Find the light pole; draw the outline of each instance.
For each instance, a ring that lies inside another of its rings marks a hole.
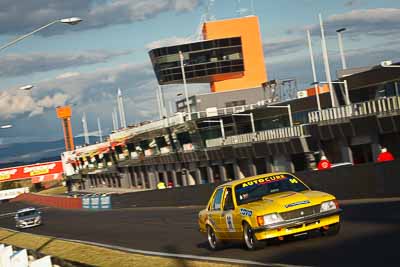
[[[220,124],[221,132],[221,134],[224,141],[225,139],[225,133],[224,129],[223,120],[221,119],[217,120],[207,120],[202,122],[213,123],[218,123]]]
[[[289,104],[287,105],[278,105],[270,106],[266,106],[266,108],[286,108],[288,111],[289,120],[290,124],[290,127],[293,127],[293,121],[291,109],[291,105]]]
[[[191,120],[191,110],[189,101],[187,85],[186,80],[186,78],[184,66],[184,57],[182,51],[179,51],[179,55],[181,68],[182,75],[184,87],[185,96],[185,100],[187,108],[188,116],[189,120]]]
[[[21,36],[1,46],[0,47],[0,51],[32,35],[39,31],[44,29],[52,25],[57,23],[61,23],[66,24],[73,25],[77,24],[82,21],[82,19],[77,17],[70,17],[72,18],[68,18],[55,20],[39,28],[38,28],[31,32]]]
[[[314,82],[317,82],[317,79],[315,65],[314,59],[312,46],[311,39],[311,35],[309,30],[307,30],[307,35],[309,50],[311,62],[313,77]],[[319,87],[317,83],[314,85],[316,97],[318,109],[320,112],[321,108],[321,107],[319,95]]]
[[[340,53],[341,57],[342,64],[342,68],[343,70],[347,69],[347,67],[344,52],[343,45],[342,32],[346,31],[346,28],[341,28],[336,31],[338,36],[338,40]]]
[[[250,114],[232,114],[232,116],[249,116],[251,121],[252,132],[255,133],[255,126],[253,113],[248,113]]]
[[[319,14],[319,18],[321,33],[321,40],[322,52],[325,70],[326,78],[327,82],[328,80],[329,90],[332,104],[333,108],[337,106],[337,101],[335,92],[331,83],[332,80],[331,77],[329,62],[327,48],[323,23],[322,16],[323,15]]]
[[[342,84],[344,85],[345,97],[345,101],[346,105],[350,105],[351,103],[349,96],[348,85],[347,80],[345,80],[341,82],[339,81],[334,81],[329,83],[334,84]],[[318,82],[315,82],[318,84],[328,84],[328,82],[326,81],[322,81]],[[311,83],[314,84],[315,84],[315,83]]]

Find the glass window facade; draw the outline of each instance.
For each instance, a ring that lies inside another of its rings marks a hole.
[[[244,68],[241,37],[233,37],[231,38],[218,39],[167,47],[152,49],[149,53],[154,70],[159,84],[167,84],[182,83],[183,78],[180,64],[179,51],[182,51],[184,58],[185,75],[188,83],[193,82],[197,83],[202,82],[208,83],[213,80],[214,75],[243,72]]]

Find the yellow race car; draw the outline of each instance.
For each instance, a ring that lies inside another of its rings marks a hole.
[[[261,175],[237,180],[218,186],[213,193],[208,203],[207,208],[199,212],[198,220],[200,231],[206,234],[210,248],[214,250],[220,249],[226,241],[243,241],[248,249],[252,250],[262,247],[268,239],[277,239],[282,240],[288,236],[306,235],[310,230],[319,230],[326,235],[333,235],[338,233],[340,229],[340,216],[341,210],[335,197],[326,193],[312,190],[293,174],[281,172]]]

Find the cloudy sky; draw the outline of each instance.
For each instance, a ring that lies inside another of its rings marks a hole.
[[[90,131],[96,131],[96,118],[100,117],[104,130],[112,127],[111,111],[116,106],[115,97],[117,88],[121,88],[125,97],[125,107],[128,124],[158,117],[155,99],[156,80],[147,53],[149,49],[162,45],[169,45],[192,40],[196,38],[201,20],[205,13],[207,0],[37,0],[33,1],[13,0],[0,0],[0,45],[31,31],[54,20],[74,16],[80,17],[84,20],[76,26],[55,24],[7,49],[0,51],[0,119],[2,124],[12,123],[14,127],[0,132],[0,144],[61,139],[62,135],[61,123],[56,119],[55,106],[70,104],[73,108],[73,131],[76,136],[82,132],[81,119],[83,112],[87,113]],[[400,46],[398,41],[400,30],[400,0],[342,0],[328,1],[306,0],[254,0],[255,14],[259,16],[267,69],[270,79],[296,78],[300,88],[306,86],[312,80],[305,30],[311,29],[319,74],[323,78],[318,17],[321,12],[325,21],[332,75],[339,66],[338,46],[335,30],[341,27],[349,29],[344,33],[345,48],[349,67],[375,64],[386,59],[397,60]],[[245,15],[251,1],[215,0],[209,14],[218,19],[238,16],[239,8]],[[168,101],[175,101],[177,92],[182,91],[181,85],[164,87]],[[209,89],[203,85],[190,86],[191,93],[205,92]],[[25,92],[17,89],[28,84],[34,85],[33,92]]]

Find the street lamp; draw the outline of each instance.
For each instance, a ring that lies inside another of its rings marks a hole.
[[[31,32],[21,36],[1,46],[0,47],[0,51],[22,40],[32,35],[37,32],[46,28],[54,24],[59,23],[67,24],[71,25],[75,25],[82,21],[82,19],[77,17],[70,17],[72,18],[67,18],[63,19],[55,20],[39,28],[38,28]]]
[[[236,113],[232,114],[232,116],[249,116],[251,121],[252,132],[255,133],[255,126],[253,113],[245,114],[234,114]]]
[[[184,66],[184,57],[182,51],[179,51],[179,55],[181,68],[182,75],[184,87],[185,96],[185,100],[187,108],[188,116],[189,120],[191,120],[191,110],[189,102],[188,91],[187,87],[185,71]]]
[[[381,67],[388,68],[399,68],[400,66],[400,65],[393,65],[393,62],[389,60],[385,61],[383,61],[380,63]]]
[[[289,104],[287,105],[278,105],[270,106],[266,106],[266,108],[286,108],[288,111],[289,120],[290,124],[290,127],[293,127],[293,121],[291,109],[291,105]]]
[[[29,91],[35,86],[31,85],[27,85],[23,86],[17,89],[24,91]]]
[[[347,69],[347,67],[344,52],[343,45],[342,32],[346,31],[346,28],[341,28],[337,30],[336,30],[338,37],[339,48],[341,57],[342,64],[342,68],[345,69]]]
[[[13,127],[13,125],[9,124],[5,125],[0,126],[1,129],[8,129]]]
[[[345,101],[346,105],[350,105],[351,103],[350,101],[348,87],[347,80],[345,80],[341,82],[339,81],[334,81],[329,83],[334,84],[342,84],[344,85],[345,95]],[[320,82],[316,82],[318,84],[328,84],[328,82],[327,81],[324,81]],[[316,83],[314,82],[315,83],[311,83],[311,85],[313,85]],[[332,106],[333,108],[333,105]]]
[[[202,122],[213,123],[219,123],[220,125],[222,138],[225,140],[225,133],[224,129],[223,120],[221,119],[217,120],[207,120]]]

